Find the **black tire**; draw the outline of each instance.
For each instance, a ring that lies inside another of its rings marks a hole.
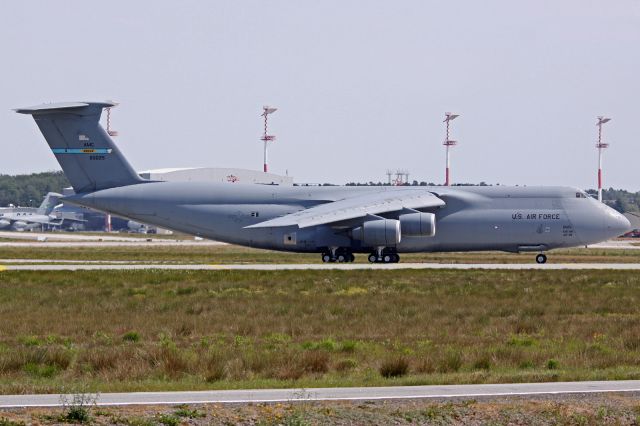
[[[331,261],[331,256],[327,253],[323,253],[322,256],[322,261],[325,263],[327,263]]]
[[[370,254],[368,257],[369,262],[372,263],[376,263],[377,261],[377,256],[374,254]]]
[[[347,262],[347,256],[343,254],[341,254],[337,256],[337,260],[340,264],[341,263]]]
[[[547,256],[544,254],[538,254],[536,257],[536,262],[539,264],[545,264],[547,261]]]
[[[355,256],[354,254],[350,254],[349,257],[348,261],[350,262],[354,262],[355,260]]]
[[[388,255],[390,254],[383,256],[383,262],[386,263],[390,263],[394,260],[393,255]]]

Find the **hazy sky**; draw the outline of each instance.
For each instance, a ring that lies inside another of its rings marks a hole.
[[[640,190],[640,0],[430,1],[100,1],[29,1],[4,1],[0,7],[0,126],[1,132],[0,173],[16,174],[60,168],[31,118],[13,113],[10,109],[44,102],[113,99],[122,104],[113,112],[113,125],[121,133],[116,141],[136,169],[196,166],[262,168],[260,111],[263,104],[278,106],[270,127],[278,139],[270,149],[270,170],[284,174],[286,169],[300,182],[384,181],[386,168],[408,168],[412,179],[441,182],[444,178],[443,117],[445,110],[462,114],[453,124],[453,137],[460,142],[452,154],[453,181],[516,184],[561,184],[594,188],[597,158],[595,116],[603,114],[614,118],[605,127],[605,138],[612,145],[605,155],[605,185]]]

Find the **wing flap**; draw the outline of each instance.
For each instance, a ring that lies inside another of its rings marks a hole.
[[[397,211],[407,208],[408,209],[434,208],[444,206],[444,201],[428,191],[404,190],[394,190],[367,194],[343,199],[313,207],[263,222],[248,226],[245,228],[256,228],[296,226],[303,228],[365,217],[369,215],[373,215]]]

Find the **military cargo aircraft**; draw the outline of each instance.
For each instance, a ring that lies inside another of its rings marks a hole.
[[[231,185],[202,182],[163,182],[144,180],[137,174],[99,123],[103,109],[114,105],[108,102],[72,102],[21,108],[16,112],[32,115],[76,193],[65,201],[162,227],[220,241],[253,247],[296,252],[318,252],[324,262],[352,262],[356,253],[366,253],[370,262],[390,263],[398,262],[402,253],[496,250],[511,252],[535,252],[537,263],[547,262],[545,252],[554,248],[582,246],[621,235],[630,229],[629,221],[616,211],[590,197],[581,190],[568,187],[330,187],[255,185]]]
[[[8,207],[0,208],[0,229],[9,229],[15,231],[21,231],[39,228],[43,226],[60,226],[63,220],[52,213],[62,195],[50,191],[45,197],[42,203],[38,208],[28,207]]]

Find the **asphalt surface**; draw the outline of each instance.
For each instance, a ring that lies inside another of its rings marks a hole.
[[[106,233],[84,234],[64,232],[26,232],[0,231],[0,238],[10,239],[15,241],[0,241],[0,247],[46,247],[50,248],[67,247],[104,247],[125,246],[132,247],[153,245],[158,246],[226,245],[226,243],[202,239],[190,239],[160,238],[153,234],[138,234],[134,237],[130,234]]]
[[[62,271],[99,270],[147,270],[151,269],[162,270],[247,270],[262,271],[295,270],[397,270],[405,269],[418,270],[450,269],[461,270],[481,269],[486,270],[640,270],[640,264],[625,263],[621,264],[598,263],[549,264],[539,265],[534,263],[518,264],[467,264],[423,263],[373,264],[339,264],[335,263],[301,264],[230,264],[226,265],[206,264],[171,264],[151,263],[113,264],[97,263],[27,264],[28,259],[20,259],[21,264],[0,264],[0,271]]]
[[[632,392],[640,392],[640,381],[601,381],[599,382],[566,382],[519,384],[442,385],[436,386],[361,387],[341,388],[289,389],[239,390],[180,392],[106,393],[94,395],[97,405],[144,405],[222,403],[244,403],[312,401],[349,400],[416,399],[432,398],[436,399],[522,396]],[[55,394],[43,394],[41,395],[0,395],[0,408],[59,406],[70,400],[70,396]]]

